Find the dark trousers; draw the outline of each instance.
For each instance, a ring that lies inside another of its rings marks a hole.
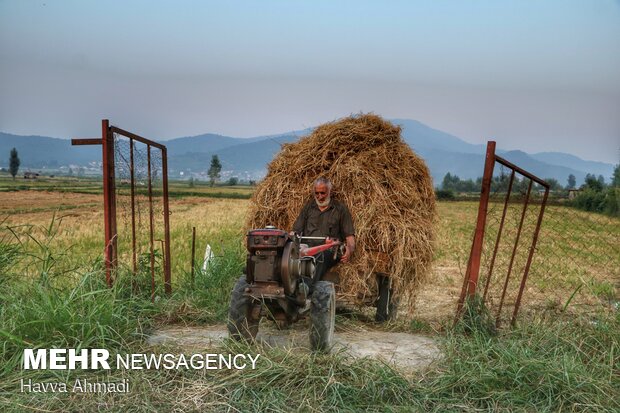
[[[334,258],[334,251],[328,250],[320,253],[316,256],[315,263],[315,272],[313,278],[312,285],[316,284],[316,282],[321,280],[326,273],[332,268],[338,264],[339,260]]]

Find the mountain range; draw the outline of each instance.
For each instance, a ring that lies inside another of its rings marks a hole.
[[[280,149],[282,144],[294,142],[311,132],[311,128],[304,130],[251,138],[237,138],[213,134],[183,137],[162,141],[168,149],[169,177],[176,178],[193,176],[206,177],[212,155],[218,155],[222,165],[222,178],[236,176],[242,179],[261,179],[265,174],[267,165]],[[427,162],[435,183],[438,186],[446,173],[456,174],[462,179],[474,179],[482,175],[486,145],[469,143],[460,138],[414,120],[402,119],[391,119],[393,123],[401,125],[403,140]],[[39,136],[21,136],[0,132],[0,155],[0,166],[8,166],[9,151],[14,147],[18,150],[23,170],[57,169],[63,166],[84,166],[96,171],[101,160],[101,149],[97,146],[71,146],[70,140]],[[542,178],[553,178],[565,186],[569,174],[574,174],[579,185],[587,173],[603,175],[608,182],[613,172],[614,165],[602,162],[588,161],[567,153],[557,152],[543,152],[531,154],[516,150],[501,150],[501,142],[498,142],[498,155]]]

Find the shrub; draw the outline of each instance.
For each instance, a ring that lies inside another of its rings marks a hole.
[[[457,198],[452,190],[437,190],[435,191],[436,195],[436,199],[439,200],[453,200]]]
[[[571,203],[571,205],[579,209],[592,212],[605,213],[612,216],[619,216],[620,205],[620,197],[619,195],[620,189],[610,187],[603,191],[597,191],[590,188],[587,188],[580,192]]]

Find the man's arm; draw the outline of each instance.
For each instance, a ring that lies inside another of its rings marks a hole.
[[[340,225],[342,234],[344,234],[346,247],[345,252],[341,259],[341,262],[345,263],[350,260],[355,250],[356,244],[355,235],[355,231],[352,219],[350,212],[346,206],[343,203],[343,208]]]
[[[306,206],[304,206],[301,211],[299,215],[295,221],[293,225],[292,232],[299,234],[302,234],[304,230],[305,226],[306,214]]]

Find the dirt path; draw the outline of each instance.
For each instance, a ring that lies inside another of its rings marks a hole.
[[[362,328],[353,331],[336,331],[334,351],[345,351],[354,357],[369,357],[376,358],[395,366],[411,370],[424,368],[439,358],[441,354],[436,340],[425,335],[396,332],[376,331]],[[153,346],[162,345],[177,346],[184,350],[193,350],[217,346],[228,334],[225,325],[198,327],[168,327],[158,330],[149,338],[148,343]],[[258,340],[271,346],[285,348],[300,348],[309,349],[308,331],[302,326],[297,326],[293,329],[286,330],[262,329],[258,336]]]

